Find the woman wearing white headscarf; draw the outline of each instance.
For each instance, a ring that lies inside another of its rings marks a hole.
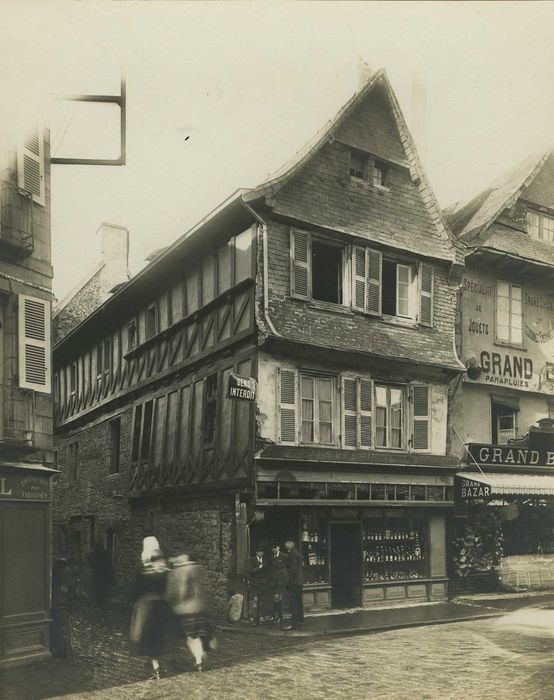
[[[152,678],[159,679],[159,658],[163,652],[164,640],[164,631],[166,616],[166,606],[163,596],[165,590],[168,568],[166,561],[163,557],[157,538],[150,536],[143,539],[143,548],[141,556],[142,567],[137,582],[137,599],[134,606],[130,632],[130,640],[137,654],[150,658],[153,670]]]

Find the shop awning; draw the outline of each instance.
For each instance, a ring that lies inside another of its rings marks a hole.
[[[464,500],[469,500],[500,496],[554,496],[554,476],[497,473],[493,474],[483,474],[472,472],[466,472],[456,474],[456,493]]]

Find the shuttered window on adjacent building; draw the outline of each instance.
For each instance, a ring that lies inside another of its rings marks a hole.
[[[44,142],[43,133],[41,128],[36,127],[30,130],[20,141],[18,146],[17,165],[18,187],[32,195],[34,202],[41,205],[45,205],[45,173]]]
[[[48,301],[25,295],[19,295],[19,331],[18,335],[19,349],[19,383],[20,387],[50,394],[51,388],[50,368],[51,364],[50,327],[50,305]]]

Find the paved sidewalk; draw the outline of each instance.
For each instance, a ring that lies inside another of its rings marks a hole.
[[[554,604],[554,592],[502,594],[488,594],[459,597],[448,602],[424,603],[398,607],[384,607],[311,615],[307,616],[303,625],[295,630],[288,631],[267,623],[254,626],[248,620],[237,623],[224,623],[221,628],[227,632],[237,632],[254,635],[297,638],[370,633],[428,625],[444,624],[499,616],[523,606],[533,604]]]

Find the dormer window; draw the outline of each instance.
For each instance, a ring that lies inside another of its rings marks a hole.
[[[389,189],[389,166],[381,161],[375,160],[373,168],[373,182],[377,187],[385,189]]]
[[[527,213],[527,230],[530,236],[536,239],[554,243],[554,217],[552,216],[535,211],[529,210]]]
[[[349,172],[351,176],[360,179],[366,179],[367,175],[368,165],[368,155],[358,151],[351,151],[350,156],[350,167]]]

